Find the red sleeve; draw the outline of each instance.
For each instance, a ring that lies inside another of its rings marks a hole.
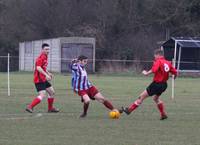
[[[40,56],[36,61],[36,66],[42,66],[43,64],[43,60]]]
[[[177,75],[177,70],[171,65],[170,71],[173,75]]]
[[[157,72],[159,68],[160,64],[160,62],[158,61],[154,61],[153,65],[151,69],[153,73]]]

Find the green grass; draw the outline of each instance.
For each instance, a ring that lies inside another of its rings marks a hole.
[[[11,96],[7,97],[7,79],[5,73],[0,73],[0,131],[0,145],[200,145],[200,98],[199,94],[200,82],[200,78],[177,78],[175,85],[175,101],[170,100],[171,89],[170,80],[169,83],[168,89],[162,96],[162,98],[165,103],[169,118],[163,121],[159,121],[159,114],[151,98],[147,99],[138,109],[129,116],[123,115],[117,120],[109,119],[108,114],[109,111],[96,101],[91,102],[88,117],[84,119],[80,119],[78,118],[82,110],[82,105],[78,96],[74,94],[70,88],[70,75],[65,76],[56,74],[53,82],[56,93],[56,101],[55,105],[61,109],[61,112],[57,114],[47,114],[47,104],[45,100],[35,108],[35,112],[32,115],[24,111],[26,104],[30,103],[37,93],[32,82],[32,73],[11,73]],[[91,80],[107,98],[111,100],[116,107],[127,106],[135,100],[141,91],[143,91],[151,81],[151,77],[122,76],[102,75],[90,75]],[[42,116],[38,116],[38,112],[42,114]]]

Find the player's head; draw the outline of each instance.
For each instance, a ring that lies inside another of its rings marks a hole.
[[[42,52],[48,55],[50,50],[50,48],[49,44],[45,43],[43,43],[42,46]]]
[[[87,64],[88,59],[89,58],[83,55],[80,55],[77,60],[78,60],[81,65],[84,66]]]
[[[154,57],[156,58],[164,56],[164,51],[161,49],[157,49],[155,50],[154,51]]]

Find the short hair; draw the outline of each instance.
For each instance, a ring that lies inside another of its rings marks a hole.
[[[81,61],[85,59],[87,59],[89,58],[83,55],[80,55],[78,58],[79,61]]]
[[[42,44],[42,49],[45,47],[49,47],[49,44],[45,43]]]
[[[164,51],[161,49],[155,49],[154,51],[154,55],[159,55],[164,56]]]

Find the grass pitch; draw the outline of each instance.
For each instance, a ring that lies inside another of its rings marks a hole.
[[[70,84],[70,76],[56,75],[54,80],[52,82],[56,91],[56,101],[55,105],[62,111],[56,114],[47,114],[47,101],[45,100],[34,109],[35,113],[31,114],[24,111],[27,104],[31,102],[35,95],[37,95],[32,80],[32,74],[24,73],[11,73],[11,96],[7,97],[7,79],[5,73],[0,73],[0,111],[0,145],[200,145],[200,97],[199,93],[200,83],[200,78],[177,78],[175,85],[175,101],[170,100],[171,90],[171,85],[169,80],[168,85],[168,89],[161,97],[165,104],[169,119],[162,121],[159,120],[159,113],[154,103],[150,97],[134,112],[128,116],[121,114],[120,119],[114,120],[110,119],[108,115],[109,111],[101,104],[95,101],[91,102],[87,118],[79,119],[79,116],[82,110],[82,105],[78,96],[73,93]],[[127,106],[135,100],[141,91],[143,91],[151,81],[152,77],[120,76],[91,75],[90,79],[97,87],[101,92],[105,96],[118,108],[122,106]]]

